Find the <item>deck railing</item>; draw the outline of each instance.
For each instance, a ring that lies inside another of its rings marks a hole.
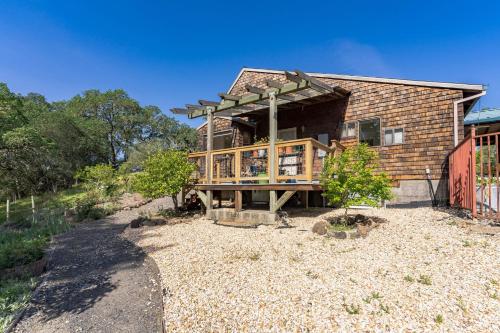
[[[229,183],[248,184],[269,183],[269,154],[269,143],[217,150],[211,152],[212,165],[209,167],[212,172],[212,184]],[[338,144],[330,147],[310,138],[277,142],[275,147],[276,151],[275,172],[277,182],[315,182],[319,181],[323,165],[323,160],[328,155],[342,150],[342,146]],[[198,167],[193,176],[199,184],[207,183],[207,151],[192,153],[188,156],[192,162],[196,163]]]

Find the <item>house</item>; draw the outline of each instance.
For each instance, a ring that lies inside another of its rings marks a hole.
[[[484,108],[474,112],[469,112],[464,119],[465,134],[470,133],[470,128],[473,124],[476,129],[476,134],[479,135],[487,133],[494,133],[500,131],[500,108]]]
[[[233,193],[234,207],[230,214],[243,216],[244,210],[265,204],[271,216],[292,198],[300,205],[322,205],[320,177],[324,157],[363,141],[379,152],[380,166],[392,179],[395,198],[389,204],[400,205],[429,204],[433,199],[444,202],[448,200],[447,156],[464,137],[464,116],[485,92],[484,85],[406,80],[332,74],[293,72],[263,69],[243,68],[226,93],[220,93],[220,101],[199,101],[199,105],[188,105],[184,108],[171,109],[173,113],[186,114],[191,118],[207,116],[207,122],[198,128],[201,135],[200,151],[189,155],[199,166],[196,187],[207,206],[207,213],[215,218],[223,218],[228,210],[213,209],[213,193]]]

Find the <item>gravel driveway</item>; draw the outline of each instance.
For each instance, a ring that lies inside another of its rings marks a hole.
[[[15,332],[35,332],[39,333],[50,332],[161,332],[162,302],[161,290],[157,266],[143,251],[121,235],[127,224],[143,210],[155,210],[159,205],[168,206],[166,198],[152,202],[140,208],[120,212],[103,220],[81,224],[67,233],[57,237],[53,245],[53,252],[46,278],[16,328]]]

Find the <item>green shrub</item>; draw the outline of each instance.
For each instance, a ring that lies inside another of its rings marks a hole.
[[[36,287],[36,278],[27,278],[19,280],[0,280],[0,332],[4,331],[13,319],[15,314],[29,302],[31,291]]]
[[[83,185],[86,190],[96,196],[100,199],[104,197],[108,197],[113,195],[117,189],[117,185],[115,177],[116,175],[115,171],[111,165],[103,164],[99,164],[94,166],[87,166],[76,174],[75,178],[84,181]]]
[[[365,144],[359,144],[344,151],[338,156],[332,156],[326,159],[322,175],[322,182],[325,189],[324,195],[332,205],[346,209],[345,210],[346,219],[348,206],[364,204],[376,207],[382,200],[389,200],[392,196],[390,189],[390,181],[386,174],[382,172],[376,172],[378,165],[378,157],[377,153]]]
[[[137,174],[133,181],[134,188],[146,197],[153,198],[157,198],[165,196],[171,196],[176,210],[178,208],[177,195],[182,189],[188,185],[192,174],[196,168],[195,164],[191,163],[188,159],[187,153],[182,151],[169,150],[167,151],[159,152],[148,157],[143,166],[143,172]]]

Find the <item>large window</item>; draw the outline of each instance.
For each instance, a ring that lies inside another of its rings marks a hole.
[[[375,118],[377,119],[372,119],[359,121],[359,142],[368,144],[370,146],[380,146],[381,137],[380,124],[380,118]]]
[[[348,123],[343,123],[342,128],[341,138],[351,138],[356,137],[356,122],[346,122]]]
[[[403,128],[392,128],[388,129],[384,129],[384,144],[387,145],[393,145],[402,144],[404,140],[404,137],[403,132],[404,134]]]
[[[224,131],[215,132],[214,134],[213,145],[212,149],[215,150],[229,148],[233,147],[232,146],[233,133],[232,130],[226,130]],[[208,149],[207,148],[207,137],[208,136],[204,135],[204,142],[203,140],[204,146],[204,150]]]

